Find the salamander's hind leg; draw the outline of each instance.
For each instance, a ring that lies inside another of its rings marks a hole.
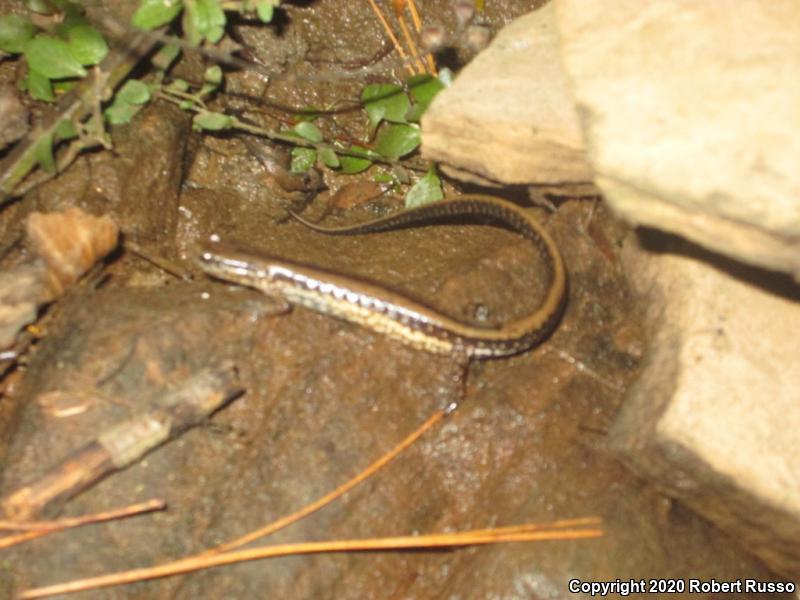
[[[468,373],[470,360],[466,353],[456,352],[450,358],[450,365],[449,370],[451,374],[451,384],[448,396],[448,403],[444,409],[447,414],[452,413],[466,397],[466,391]]]

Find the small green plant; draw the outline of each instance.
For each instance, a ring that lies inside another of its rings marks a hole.
[[[349,174],[359,173],[378,163],[395,163],[418,148],[420,141],[419,119],[436,94],[444,88],[443,81],[428,75],[414,75],[404,85],[390,84],[373,84],[366,86],[362,92],[361,99],[368,121],[369,137],[374,138],[373,149],[357,145],[324,147],[319,150],[319,157],[325,166]],[[406,195],[406,205],[410,207],[441,199],[442,195],[441,182],[432,166],[424,176],[413,185]],[[292,167],[299,171],[305,171],[315,164],[317,157],[313,149],[295,148],[294,155],[301,159]],[[376,174],[376,180],[391,183],[399,183],[399,175],[384,172]],[[306,138],[310,141],[322,141],[322,134],[315,127],[314,138]]]
[[[206,40],[214,45],[222,38],[227,21],[225,12],[236,12],[245,15],[254,15],[265,24],[271,22],[275,7],[279,5],[280,0],[235,1],[203,0],[142,0],[132,18],[132,24],[140,29],[151,30],[170,23],[182,14],[181,24],[187,42],[192,45],[197,45]]]
[[[102,35],[88,23],[79,4],[65,1],[61,6],[63,18],[48,29],[37,27],[29,18],[14,14],[0,16],[0,50],[12,54],[22,54],[28,66],[28,74],[24,86],[34,99],[50,102],[55,100],[54,91],[63,91],[71,88],[76,80],[87,75],[86,67],[97,65],[108,53],[109,48]],[[51,6],[32,2],[42,12],[49,10]]]
[[[269,23],[280,0],[141,0],[132,18],[133,27],[147,31],[166,26],[179,19],[185,39],[163,45],[151,59],[156,72],[140,80],[121,76],[119,88],[108,101],[108,93],[101,88],[80,96],[77,102],[82,108],[69,110],[40,132],[23,167],[28,169],[38,163],[46,173],[54,174],[82,149],[99,143],[107,147],[111,144],[104,124],[119,125],[129,123],[135,114],[153,98],[164,99],[193,114],[193,127],[199,131],[241,130],[293,145],[291,171],[304,173],[316,165],[345,174],[357,174],[379,163],[386,168],[376,170],[375,180],[397,185],[411,183],[405,160],[420,144],[419,120],[432,99],[444,86],[443,80],[427,75],[413,76],[403,84],[375,84],[364,87],[361,100],[367,122],[368,138],[361,144],[327,139],[316,122],[326,111],[309,110],[295,116],[295,125],[276,131],[257,127],[234,116],[211,110],[207,103],[223,83],[223,71],[217,64],[207,69],[202,83],[194,85],[180,79],[169,80],[168,69],[180,54],[182,46],[214,45],[224,36],[228,12],[236,12]],[[13,54],[22,54],[28,66],[25,88],[35,99],[51,102],[86,77],[88,67],[99,65],[110,49],[101,34],[86,21],[82,7],[71,0],[27,0],[32,11],[59,16],[48,21],[56,24],[45,28],[20,15],[0,16],[0,50]],[[411,206],[442,198],[441,183],[434,168],[423,167],[424,173],[408,191],[405,202]],[[70,150],[59,154],[63,160],[55,160],[53,153],[54,143],[71,140]],[[0,192],[10,192],[9,184],[22,178],[0,178]]]
[[[374,138],[372,143],[367,142],[363,145],[326,140],[322,131],[314,122],[326,111],[310,109],[296,116],[297,124],[279,131],[264,129],[245,122],[234,116],[209,110],[205,101],[223,81],[220,67],[213,67],[206,72],[205,81],[201,88],[195,91],[184,80],[176,80],[160,89],[158,96],[174,103],[184,110],[194,112],[193,127],[199,131],[240,130],[293,145],[291,171],[302,174],[317,165],[345,174],[357,174],[377,164],[389,165],[397,170],[376,173],[375,180],[394,184],[409,183],[403,172],[401,159],[416,150],[420,143],[420,130],[417,122],[431,100],[445,85],[438,79],[427,75],[413,76],[404,85],[388,84],[367,85],[362,94],[362,103],[368,123],[369,136]],[[440,181],[433,167],[408,190],[405,203],[410,207],[441,199],[443,195]]]

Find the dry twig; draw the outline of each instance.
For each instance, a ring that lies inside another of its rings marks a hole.
[[[102,432],[95,439],[73,452],[57,465],[51,468],[41,477],[6,496],[0,504],[8,519],[19,521],[27,520],[52,505],[76,495],[109,474],[130,465],[146,453],[187,429],[199,423],[241,391],[236,381],[237,376],[232,364],[225,363],[216,368],[203,370],[189,378],[177,389],[168,391],[149,403],[149,409]]]

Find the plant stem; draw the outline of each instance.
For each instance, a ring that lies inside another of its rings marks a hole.
[[[0,176],[0,206],[20,193],[18,185],[37,165],[36,149],[39,142],[44,136],[53,136],[60,123],[65,120],[70,120],[77,124],[92,113],[96,102],[96,83],[94,78],[85,78],[76,87],[60,99],[55,109],[15,147],[6,160]],[[156,43],[151,36],[140,33],[132,33],[122,40],[119,46],[113,49],[97,68],[106,78],[106,87],[115,89],[126,77],[142,56],[148,53]],[[59,160],[59,171],[69,165]],[[68,153],[71,162],[78,153]],[[49,175],[41,181],[49,180],[53,175]]]

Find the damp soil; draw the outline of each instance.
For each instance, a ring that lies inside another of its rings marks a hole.
[[[554,212],[536,212],[561,247],[570,274],[569,302],[554,334],[536,349],[511,358],[472,363],[463,392],[456,380],[460,367],[446,357],[430,356],[368,330],[302,309],[282,313],[275,302],[254,291],[205,279],[194,264],[198,242],[213,234],[284,256],[382,282],[459,317],[500,322],[532,311],[544,291],[544,270],[530,244],[506,230],[485,226],[436,226],[351,238],[323,237],[284,217],[287,204],[334,225],[354,223],[401,207],[391,194],[345,211],[330,205],[334,190],[352,182],[326,176],[326,192],[285,190],[237,136],[201,136],[192,132],[185,113],[154,103],[128,127],[114,131],[115,151],[85,155],[59,178],[38,188],[0,215],[4,247],[28,212],[72,204],[116,218],[128,242],[171,263],[182,278],[156,267],[140,253],[119,251],[44,314],[41,335],[4,402],[2,494],[28,483],[102,431],[143,408],[153,394],[222,359],[235,362],[245,393],[207,421],[54,510],[48,517],[86,514],[159,496],[169,503],[165,512],[58,534],[2,552],[0,598],[19,589],[165,562],[237,537],[318,498],[360,471],[447,403],[458,400],[459,408],[381,472],[322,511],[271,537],[269,543],[416,534],[593,516],[603,519],[603,538],[512,544],[443,551],[333,554],[275,559],[83,594],[83,598],[253,598],[268,595],[280,598],[568,598],[567,581],[660,578],[769,579],[771,574],[734,541],[628,472],[606,447],[607,432],[648,346],[617,255],[627,231],[596,201],[562,198]],[[365,83],[386,80],[401,71],[386,50],[387,42],[367,3],[288,2],[275,29],[239,22],[235,36],[253,59],[273,69],[275,76],[229,72],[218,105],[269,127],[291,118],[293,108],[353,104]],[[532,1],[486,1],[485,23],[493,30],[535,6]],[[357,139],[364,135],[364,118],[353,110],[320,121],[328,134]],[[421,2],[423,17],[458,34],[446,2]],[[177,66],[188,80],[203,72],[197,57]],[[470,54],[457,48],[446,57],[456,66]],[[366,77],[355,70],[366,63],[374,68]]]

